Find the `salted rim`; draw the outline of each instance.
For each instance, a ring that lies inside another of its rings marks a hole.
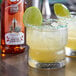
[[[65,21],[64,20],[52,19],[44,19],[42,25],[38,26],[27,24],[26,27],[31,29],[42,30],[53,30],[54,31],[62,29],[66,29],[67,27],[67,25]],[[57,23],[58,25],[59,26],[54,26],[50,25],[53,23]]]
[[[57,29],[63,28],[67,27],[66,21],[55,19],[44,19],[42,23],[42,25],[38,26],[34,25],[26,24],[26,27],[39,28],[43,28],[48,26],[49,27],[53,28],[54,30],[54,28]],[[57,26],[53,26],[52,23],[55,23],[59,25]],[[61,23],[61,24],[60,25],[60,23]],[[62,24],[63,23],[65,24]]]

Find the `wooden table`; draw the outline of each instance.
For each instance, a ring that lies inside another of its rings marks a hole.
[[[56,70],[47,70],[35,69],[28,66],[27,61],[27,57],[28,51],[27,49],[24,53],[15,55],[6,55],[3,57],[2,58],[0,62],[0,76],[76,76],[76,58],[72,58],[66,57],[66,67]]]

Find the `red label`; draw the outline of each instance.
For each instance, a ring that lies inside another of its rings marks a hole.
[[[24,31],[23,18],[23,10],[24,12],[23,8],[23,4],[22,0],[7,0],[9,1],[8,4],[5,5],[5,43],[9,45],[15,45],[20,44],[24,44]]]

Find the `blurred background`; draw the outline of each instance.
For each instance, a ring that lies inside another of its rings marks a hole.
[[[72,11],[76,11],[76,0],[48,0],[51,8],[52,8],[53,4],[59,2],[64,4]],[[41,2],[46,0],[23,0],[27,2],[27,7],[32,6],[33,2],[34,3],[36,4],[38,1],[42,1]],[[1,4],[2,0],[0,0],[0,10],[1,8]]]
[[[48,15],[49,17],[53,15],[52,14],[54,15],[54,12],[53,7],[54,3],[62,3],[68,7],[71,12],[74,11],[72,12],[76,11],[76,0],[23,0],[25,4],[26,9],[27,8],[31,6],[35,6],[39,8],[41,11],[43,15]],[[0,0],[0,12],[1,10],[1,4],[2,0]],[[0,13],[0,18],[1,16],[1,11]],[[47,18],[48,18],[48,17],[47,16]]]
[[[58,2],[61,3],[65,4],[71,11],[76,11],[76,0],[48,0],[51,8],[52,8],[53,4]],[[46,0],[26,0],[27,4],[27,7],[31,6],[33,3],[33,1],[36,5],[36,2],[41,1],[41,2]]]
[[[40,9],[40,3],[42,7],[43,3],[46,3],[48,1],[49,3],[50,9],[52,13],[53,11],[53,4],[58,2],[61,3],[65,4],[69,9],[71,11],[76,11],[76,0],[23,0],[26,4],[27,3],[26,9],[27,8],[31,6],[38,6]],[[1,10],[1,4],[2,0],[0,0],[0,12]],[[47,4],[46,7],[48,7]],[[1,16],[1,12],[0,14]],[[44,7],[45,7],[45,6],[44,5]]]

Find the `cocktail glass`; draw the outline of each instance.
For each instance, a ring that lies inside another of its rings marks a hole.
[[[75,57],[76,55],[76,12],[72,12],[71,15],[72,13],[71,18],[67,19],[66,19],[68,27],[68,43],[66,49],[66,55],[68,56]]]
[[[65,66],[65,46],[67,42],[67,25],[63,24],[66,22],[62,22],[56,19],[46,19],[48,20],[44,20],[41,26],[37,26],[29,25],[28,23],[27,28],[27,34],[26,32],[27,38],[26,37],[27,44],[28,44],[30,48],[29,49],[28,63],[31,67],[38,68],[51,69],[55,69],[60,68],[64,66]]]

